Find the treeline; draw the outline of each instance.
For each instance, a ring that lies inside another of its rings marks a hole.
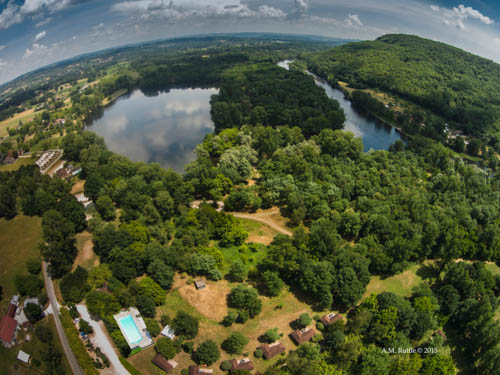
[[[263,64],[240,65],[226,71],[223,76],[223,81],[218,95],[213,96],[211,102],[211,114],[217,131],[243,124],[265,124],[269,126],[287,125],[300,127],[304,134],[308,136],[319,133],[324,128],[341,129],[345,120],[345,116],[338,102],[327,97],[324,91],[315,84],[313,78],[296,71],[287,71],[273,64]]]
[[[308,67],[314,72],[335,82],[339,80],[347,82],[356,89],[377,88],[430,110],[443,117],[455,127],[462,130],[467,134],[481,137],[489,145],[500,151],[500,135],[498,125],[500,110],[495,94],[500,88],[500,66],[492,61],[471,54],[445,44],[407,35],[385,35],[374,41],[347,44],[311,57]]]

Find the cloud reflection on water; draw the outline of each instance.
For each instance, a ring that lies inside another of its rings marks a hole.
[[[212,132],[214,127],[210,117],[210,96],[217,93],[218,89],[173,89],[166,93],[162,93],[153,97],[147,97],[139,91],[132,93],[129,98],[121,99],[105,111],[104,116],[92,125],[91,129],[103,137],[109,149],[136,161],[157,162],[166,168],[171,167],[178,172],[182,172],[185,165],[196,157],[193,152],[196,145],[200,143],[206,134]]]

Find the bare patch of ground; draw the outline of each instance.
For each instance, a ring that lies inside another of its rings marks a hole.
[[[74,262],[73,269],[80,265],[84,268],[88,269],[93,267],[99,265],[99,260],[98,256],[94,253],[93,249],[93,245],[92,236],[89,232],[85,231],[76,235],[78,253],[76,258]]]
[[[85,180],[78,180],[72,187],[71,194],[75,194],[80,193],[84,191],[84,188]]]
[[[208,318],[220,322],[228,312],[226,298],[230,291],[229,283],[223,280],[218,282],[207,281],[205,289],[200,290],[196,290],[195,284],[187,285],[187,279],[181,279],[179,275],[176,275],[173,288],[177,289],[182,298],[199,311],[203,315]]]
[[[253,213],[231,212],[232,215],[238,218],[248,219],[257,221],[265,224],[276,231],[283,234],[291,236],[292,232],[287,228],[288,219],[282,216],[278,207],[274,207],[266,210],[258,210],[257,212]]]

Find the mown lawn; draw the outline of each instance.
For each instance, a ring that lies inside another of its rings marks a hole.
[[[14,279],[17,274],[27,273],[25,263],[28,258],[36,257],[40,256],[39,244],[42,237],[41,218],[19,215],[11,220],[0,219],[0,254],[1,258],[0,267],[0,284],[3,288],[3,298],[0,304],[0,314],[4,312],[9,302],[11,296],[16,292],[14,283]]]
[[[19,121],[26,123],[30,121],[35,117],[35,113],[33,109],[29,109],[29,110],[16,114],[14,116],[7,119],[1,122],[0,123],[0,137],[4,136],[8,134],[7,128],[16,128],[19,123]]]

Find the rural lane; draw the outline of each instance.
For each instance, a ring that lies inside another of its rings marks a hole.
[[[84,375],[84,373],[77,361],[75,356],[70,347],[59,317],[59,307],[54,290],[53,284],[51,279],[47,272],[47,264],[43,261],[42,266],[44,279],[46,291],[51,305],[55,323],[59,338],[73,375]]]
[[[237,218],[248,219],[262,223],[268,226],[278,232],[289,236],[293,236],[292,232],[277,224],[269,217],[276,212],[268,212],[248,213],[234,212],[230,212],[230,214]]]
[[[95,347],[99,347],[109,360],[111,365],[108,372],[109,373],[120,375],[129,375],[129,373],[121,363],[118,356],[114,350],[112,345],[109,340],[109,339],[104,330],[104,326],[102,322],[96,321],[91,317],[86,306],[82,304],[78,304],[76,307],[82,318],[89,323],[92,328],[94,333],[91,335],[90,339]]]

